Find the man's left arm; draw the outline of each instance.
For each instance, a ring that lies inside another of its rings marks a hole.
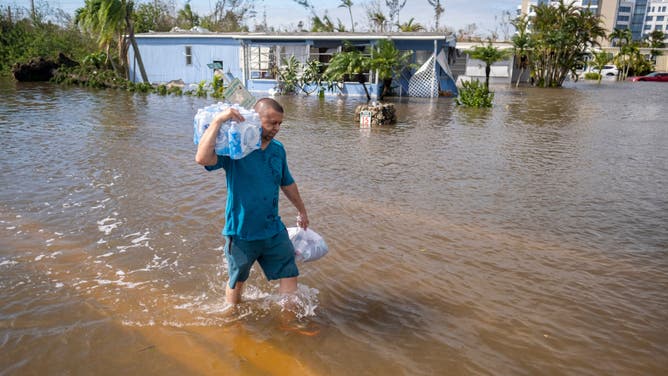
[[[293,182],[292,184],[285,186],[281,186],[281,189],[285,195],[298,211],[297,223],[299,227],[306,229],[309,225],[309,221],[305,206],[302,200],[296,183]]]

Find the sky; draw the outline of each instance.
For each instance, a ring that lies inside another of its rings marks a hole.
[[[510,11],[514,13],[521,0],[442,0],[441,5],[445,10],[440,19],[440,25],[449,27],[455,31],[465,28],[469,24],[476,23],[478,35],[487,36],[493,30],[501,31],[499,26],[501,16],[503,11]],[[266,12],[268,24],[279,29],[284,28],[295,27],[301,19],[307,26],[310,18],[310,12],[292,0],[255,0],[257,17],[255,22],[251,20],[250,25],[261,22],[263,13]],[[406,0],[406,4],[399,16],[402,23],[414,17],[414,21],[430,29],[434,24],[434,14],[433,9],[427,0]],[[340,0],[310,0],[319,15],[323,15],[326,10],[331,19],[335,22],[338,17],[346,27],[350,30],[350,17],[346,8],[339,8]],[[355,30],[365,29],[367,26],[365,6],[374,0],[353,0],[353,18],[358,25]],[[35,3],[47,2],[51,8],[59,8],[70,14],[74,14],[74,10],[83,6],[85,0],[35,0]],[[211,13],[217,0],[190,0],[191,7],[197,14],[204,15]],[[16,5],[28,8],[31,0],[0,0],[0,6]],[[177,10],[182,8],[186,0],[176,0]],[[151,0],[135,0],[136,3],[148,2]],[[385,0],[375,0],[379,2],[384,6]]]

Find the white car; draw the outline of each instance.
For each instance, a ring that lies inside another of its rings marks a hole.
[[[602,77],[615,77],[617,76],[619,72],[618,68],[614,65],[605,65],[601,71],[601,72]],[[591,66],[587,69],[587,72],[598,73],[598,69],[595,68]]]

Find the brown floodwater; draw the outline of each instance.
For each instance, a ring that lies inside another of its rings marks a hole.
[[[191,124],[196,110],[214,101],[199,98],[149,95],[2,82],[0,92],[0,375],[116,375],[121,374],[190,375],[663,375],[668,371],[668,85],[659,83],[577,83],[558,89],[496,87],[495,108],[480,110],[455,107],[452,99],[393,98],[400,119],[397,125],[361,130],[352,121],[356,98],[277,97],[287,111],[278,139],[285,144],[291,169],[308,208],[312,228],[325,237],[331,251],[324,259],[301,265],[300,290],[290,306],[255,267],[240,306],[234,312],[224,311],[224,282],[227,276],[221,233],[226,194],[223,173],[208,173],[195,163]],[[295,210],[283,196],[280,215],[288,226],[295,225]],[[282,319],[290,308],[300,324],[285,328]]]

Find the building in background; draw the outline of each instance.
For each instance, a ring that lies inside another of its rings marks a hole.
[[[642,32],[643,37],[651,33],[656,30],[664,32],[664,37],[668,36],[668,0],[651,0],[647,7],[647,13],[643,27]],[[664,43],[666,42],[664,38]]]
[[[630,29],[631,23],[631,18],[633,13],[634,5],[635,5],[634,1],[619,1],[619,4],[617,8],[614,28],[619,29]]]
[[[456,41],[454,35],[442,33],[309,33],[305,32],[291,33],[220,33],[194,28],[194,30],[177,30],[170,32],[153,32],[136,34],[135,38],[151,83],[166,83],[177,79],[189,84],[212,81],[215,74],[221,73],[230,79],[236,78],[251,92],[274,93],[284,80],[279,73],[288,64],[286,60],[295,59],[302,67],[307,61],[316,60],[326,67],[333,56],[341,52],[345,44],[362,52],[378,43],[382,39],[391,40],[400,51],[413,51],[411,63],[424,68],[415,72],[407,67],[393,83],[393,90],[400,95],[425,96],[410,88],[428,88],[427,94],[449,93],[456,96],[457,90],[449,65],[456,57]],[[344,83],[325,94],[331,95],[365,96],[367,88],[371,96],[376,97],[382,92],[382,82],[372,70],[363,75],[364,85],[359,83],[357,77],[349,77]],[[136,82],[138,78],[134,49],[129,49],[130,78]],[[429,74],[417,76],[421,71]]]
[[[600,16],[607,36],[616,29],[627,29],[631,30],[633,40],[640,41],[648,34],[655,30],[663,31],[666,35],[668,31],[668,0],[574,0],[573,5],[582,8],[587,8]],[[535,14],[531,7],[543,4],[557,5],[560,0],[522,0],[517,9],[517,15],[527,14],[530,18]],[[603,47],[610,46],[610,41],[606,39],[599,41]],[[570,2],[565,0],[565,4]]]
[[[633,40],[639,40],[641,39],[648,7],[648,0],[636,0],[632,11],[630,28],[632,33]]]

